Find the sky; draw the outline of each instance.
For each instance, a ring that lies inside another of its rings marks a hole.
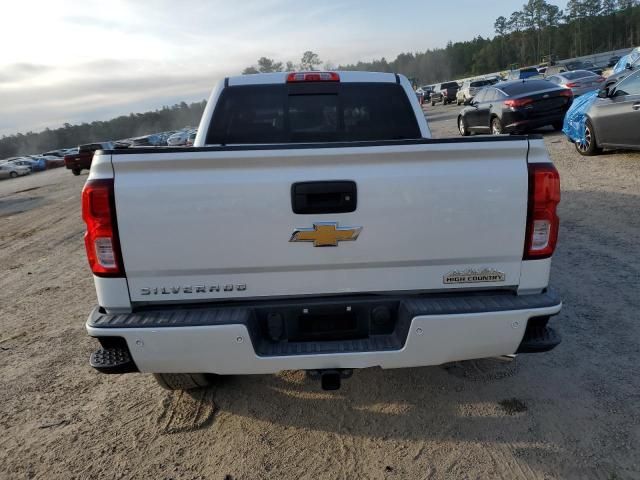
[[[398,54],[445,46],[447,42],[468,40],[478,35],[492,36],[494,19],[520,8],[524,0],[493,0],[489,2],[474,0],[437,1],[363,0],[242,0],[228,1],[206,0],[18,0],[3,4],[0,35],[0,136],[95,120],[105,120],[119,115],[150,110],[182,101],[198,101],[206,98],[216,82],[226,76],[238,74],[263,55],[281,61],[298,61],[305,49],[318,53],[322,61],[337,65],[385,57],[390,61]],[[563,8],[567,1],[550,1]],[[442,18],[441,11],[450,13],[450,17]]]

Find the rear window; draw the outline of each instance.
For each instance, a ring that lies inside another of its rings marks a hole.
[[[474,87],[480,87],[484,86],[491,85],[491,81],[487,80],[482,80],[478,81],[475,81],[471,82],[471,86]]]
[[[229,87],[223,91],[216,107],[206,140],[206,144],[261,144],[368,141],[420,138],[421,134],[411,105],[402,87],[396,84],[372,83],[254,85]]]
[[[457,83],[455,82],[449,82],[447,83],[443,83],[441,86],[442,89],[453,88],[457,88],[459,87]]]
[[[531,92],[539,91],[547,89],[557,87],[554,84],[546,80],[529,80],[527,81],[520,81],[501,85],[500,89],[510,96]]]
[[[567,72],[563,74],[564,77],[570,80],[588,77],[594,76],[596,75],[592,72],[588,71],[575,71],[571,72]]]

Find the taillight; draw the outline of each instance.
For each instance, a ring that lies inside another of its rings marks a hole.
[[[533,103],[533,99],[529,98],[520,98],[518,99],[509,99],[504,101],[504,105],[510,108],[516,108],[523,107],[525,106]]]
[[[573,98],[573,92],[569,89],[571,88],[564,88],[558,91],[559,96],[565,96],[563,97]],[[572,85],[574,84],[569,84],[566,86]]]
[[[559,174],[552,163],[533,163],[528,165],[529,184],[528,189],[528,206],[525,245],[523,259],[527,260],[547,258],[551,256],[555,249],[558,235],[559,221],[556,211],[557,206],[560,200],[560,183]]]
[[[339,74],[334,72],[293,72],[288,74],[287,79],[287,83],[304,82],[339,82],[340,80]]]
[[[568,88],[575,88],[579,86],[579,83],[573,82],[569,83],[568,82],[565,86]]]
[[[82,217],[86,224],[85,245],[90,268],[96,276],[105,277],[123,277],[124,273],[117,229],[114,194],[114,186],[113,179],[87,180],[82,192]]]

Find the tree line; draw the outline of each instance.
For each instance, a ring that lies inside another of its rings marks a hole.
[[[566,11],[544,0],[529,0],[521,9],[508,16],[499,16],[494,23],[495,37],[489,38],[477,37],[469,41],[448,43],[445,48],[438,48],[416,53],[402,53],[390,62],[383,58],[373,61],[341,66],[340,69],[394,72],[402,73],[421,83],[431,83],[506,70],[512,67],[534,65],[550,59],[571,58],[640,45],[640,2],[636,0],[569,0]]]
[[[360,70],[402,73],[419,83],[431,83],[506,70],[513,67],[537,64],[550,59],[571,58],[606,51],[636,46],[640,44],[640,11],[639,0],[569,0],[565,11],[545,0],[529,0],[519,9],[507,16],[499,16],[494,23],[495,37],[489,38],[477,37],[469,41],[448,43],[445,48],[437,48],[415,53],[401,53],[394,60],[378,59],[371,61],[337,66],[342,70]],[[307,50],[298,64],[289,61],[285,63],[265,57],[260,58],[256,64],[246,68],[244,74],[300,70],[313,70],[323,63],[318,54]],[[325,70],[337,68],[329,63],[324,63]]]
[[[18,155],[35,154],[58,148],[68,148],[91,142],[106,141],[130,138],[160,132],[180,129],[188,125],[197,126],[206,104],[205,100],[189,104],[184,102],[171,106],[166,106],[160,109],[143,113],[133,113],[105,121],[97,121],[75,125],[65,123],[63,127],[54,129],[48,128],[41,132],[34,132],[20,133],[0,138],[0,159]]]

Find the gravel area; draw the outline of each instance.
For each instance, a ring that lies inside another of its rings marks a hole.
[[[0,479],[86,479],[90,478],[175,479],[461,479],[490,478],[517,479],[640,479],[640,254],[640,153],[612,153],[592,158],[581,158],[561,134],[550,132],[544,138],[562,179],[561,227],[559,247],[552,267],[552,284],[565,300],[561,314],[552,320],[565,341],[554,351],[538,355],[521,355],[511,364],[492,359],[436,367],[396,370],[369,369],[356,372],[337,393],[323,392],[300,371],[277,375],[229,378],[216,388],[192,394],[161,391],[150,375],[99,375],[88,366],[88,356],[95,346],[84,330],[84,321],[96,298],[84,252],[79,196],[86,174],[76,178],[63,168],[0,183]],[[455,105],[425,108],[435,137],[457,135]]]

